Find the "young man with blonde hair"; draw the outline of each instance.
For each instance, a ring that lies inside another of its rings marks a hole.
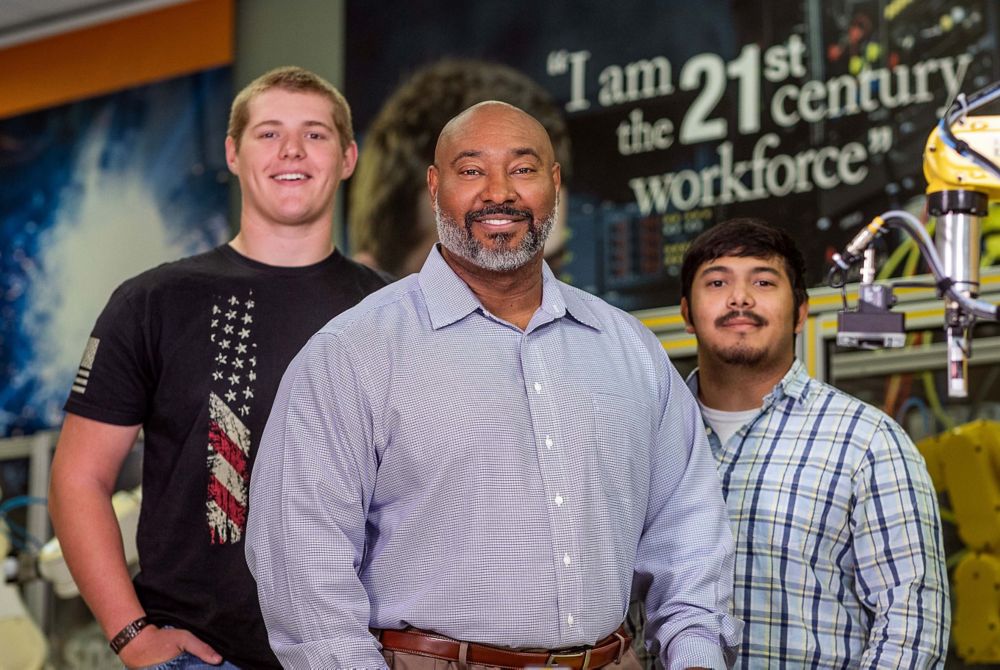
[[[325,322],[386,282],[380,275],[342,256],[331,241],[336,188],[353,172],[357,155],[347,103],[331,84],[300,67],[273,70],[249,85],[234,100],[226,144],[227,163],[240,182],[242,195],[239,233],[225,246],[148,271],[120,285],[97,321],[84,353],[85,383],[75,384],[66,405],[67,415],[52,466],[50,512],[68,564],[82,594],[123,663],[130,668],[278,668],[270,650],[252,578],[245,564],[243,546],[248,506],[249,475],[280,376],[295,353]],[[119,471],[141,428],[144,433],[143,496],[137,540],[141,571],[130,580],[110,499]]]

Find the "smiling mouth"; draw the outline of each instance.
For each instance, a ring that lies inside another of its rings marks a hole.
[[[534,216],[530,210],[520,209],[505,205],[486,207],[477,211],[467,213],[465,217],[466,226],[470,228],[473,223],[478,223],[490,228],[502,228],[526,221],[530,222]]]
[[[295,182],[304,181],[310,178],[309,176],[303,173],[283,173],[272,176],[272,179],[282,182]]]
[[[475,220],[476,222],[489,227],[502,227],[522,221],[524,219],[494,218],[480,218]]]

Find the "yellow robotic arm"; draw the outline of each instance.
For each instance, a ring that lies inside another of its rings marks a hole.
[[[903,345],[903,316],[890,312],[894,302],[891,285],[875,285],[876,265],[873,241],[888,228],[900,228],[915,240],[934,277],[937,290],[945,302],[945,323],[948,363],[948,392],[951,397],[966,397],[968,393],[968,360],[971,355],[971,327],[977,319],[999,320],[1000,311],[995,305],[979,300],[980,219],[987,214],[990,199],[1000,199],[1000,116],[969,116],[968,112],[1000,99],[1000,82],[969,97],[960,96],[931,133],[924,151],[924,170],[928,183],[927,194],[928,212],[937,219],[934,241],[920,222],[909,212],[895,209],[878,216],[856,235],[841,254],[834,254],[830,277],[831,286],[844,288],[848,269],[863,260],[857,310],[842,310],[838,316],[838,345],[871,348]]]
[[[936,126],[929,136],[924,151],[924,173],[928,183],[926,192],[930,194],[961,189],[982,193],[991,201],[1000,201],[1000,175],[969,156],[953,148],[956,143],[960,143],[980,156],[994,164],[1000,163],[1000,116],[963,117],[950,127],[952,138],[943,137],[942,125]]]

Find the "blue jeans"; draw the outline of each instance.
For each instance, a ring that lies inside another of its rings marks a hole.
[[[159,664],[142,668],[141,670],[240,670],[237,666],[227,661],[223,661],[221,664],[217,665],[208,664],[192,654],[185,652],[176,657]]]

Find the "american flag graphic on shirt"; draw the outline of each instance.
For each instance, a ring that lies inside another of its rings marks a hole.
[[[94,363],[100,340],[92,336],[88,340],[84,351],[72,389],[73,392],[84,394],[86,389]]]
[[[244,299],[233,295],[226,297],[217,296],[212,306],[210,336],[214,355],[208,402],[210,415],[207,462],[209,477],[206,505],[206,515],[213,545],[241,541],[246,524],[251,434],[245,423],[250,413],[256,378],[256,346],[252,337],[254,301],[252,290]]]

